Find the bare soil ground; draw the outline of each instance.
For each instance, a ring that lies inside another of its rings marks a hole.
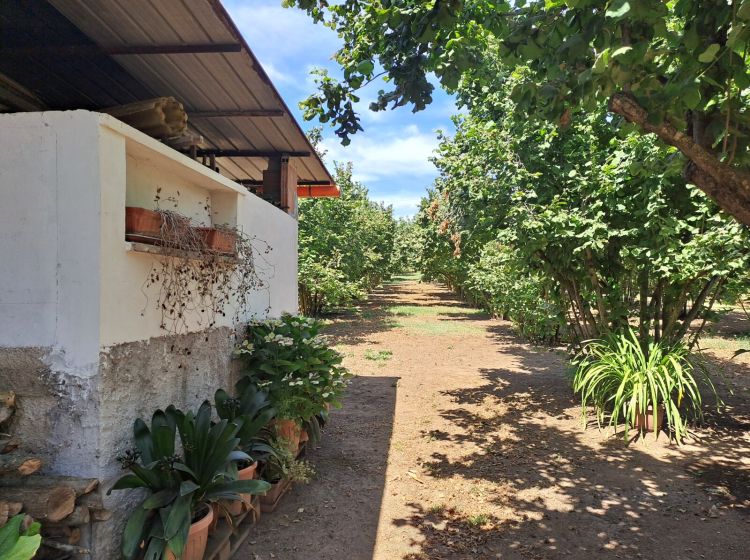
[[[436,285],[407,281],[386,286],[357,312],[338,317],[328,331],[346,356],[346,365],[356,374],[342,410],[334,411],[321,445],[307,454],[319,473],[311,485],[295,487],[276,512],[263,518],[236,558],[252,560],[283,559],[359,560],[436,559],[600,559],[605,558],[750,559],[750,360],[731,360],[719,349],[711,355],[715,367],[724,367],[735,392],[722,388],[728,411],[712,415],[687,446],[671,445],[664,435],[630,442],[593,426],[582,428],[580,406],[568,387],[565,354],[520,343],[508,323],[492,319],[458,302],[450,292]]]

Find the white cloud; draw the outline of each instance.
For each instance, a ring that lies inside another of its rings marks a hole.
[[[355,136],[349,146],[345,147],[340,144],[337,139],[326,139],[323,143],[323,148],[328,152],[326,158],[327,162],[340,161],[352,161],[354,165],[354,174],[356,179],[366,183],[373,180],[382,180],[388,178],[402,178],[406,176],[417,178],[432,178],[436,173],[436,169],[429,159],[437,146],[437,139],[434,133],[422,133],[416,125],[409,125],[398,130],[384,133],[372,127],[367,135]]]
[[[370,198],[376,201],[392,206],[395,217],[402,217],[413,216],[418,209],[421,199],[426,195],[426,191],[421,194],[404,192],[377,194],[377,192],[370,192]]]
[[[251,2],[234,1],[226,3],[233,19],[253,50],[265,65],[270,61],[289,61],[297,55],[303,55],[307,59],[328,59],[339,47],[340,41],[334,31],[319,24],[315,25],[306,13],[298,9],[284,9],[278,0],[263,3],[255,1]]]
[[[267,62],[263,64],[263,68],[273,83],[280,83],[291,84],[296,82],[295,78],[292,74],[285,73],[277,68],[272,62]]]

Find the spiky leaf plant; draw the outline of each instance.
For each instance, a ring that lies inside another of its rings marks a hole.
[[[651,405],[654,416],[663,405],[667,427],[679,444],[687,433],[688,416],[701,417],[702,400],[698,382],[703,381],[716,396],[715,388],[702,367],[695,367],[689,356],[688,348],[681,343],[670,346],[651,341],[643,348],[634,330],[630,329],[625,332],[611,336],[604,340],[589,341],[574,361],[576,367],[573,377],[573,390],[581,394],[584,422],[590,405],[594,408],[599,426],[606,424],[615,428],[622,422],[625,426],[625,438],[630,429],[635,427],[638,415],[646,415]],[[654,426],[657,433],[661,426]]]

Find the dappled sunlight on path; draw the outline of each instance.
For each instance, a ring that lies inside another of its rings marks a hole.
[[[357,376],[343,410],[335,411],[320,448],[309,454],[320,473],[320,480],[296,490],[277,514],[261,521],[246,557],[255,560],[308,558],[360,560],[623,558],[737,559],[746,555],[750,539],[747,489],[750,449],[747,430],[740,429],[677,449],[664,436],[627,443],[622,436],[582,426],[580,407],[568,387],[564,353],[521,343],[508,325],[464,305],[445,289],[435,285],[404,282],[383,287],[361,308],[334,318],[328,330]],[[728,471],[730,480],[717,476]]]

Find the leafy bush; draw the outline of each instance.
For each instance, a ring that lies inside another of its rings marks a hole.
[[[650,406],[655,414],[660,407],[664,408],[667,425],[679,443],[687,433],[688,415],[700,418],[702,399],[695,373],[696,369],[691,362],[686,346],[680,342],[668,348],[664,343],[650,342],[643,348],[634,330],[630,329],[624,333],[612,336],[605,340],[597,340],[587,343],[575,361],[576,367],[572,382],[574,391],[581,394],[584,422],[589,405],[593,406],[599,425],[605,422],[616,429],[620,421],[624,422],[626,438],[629,429],[635,426],[638,415],[645,415]],[[704,375],[700,378],[713,390],[713,386],[708,376]]]
[[[312,479],[315,474],[314,468],[306,461],[296,459],[290,448],[288,441],[274,438],[269,441],[269,445],[274,449],[274,454],[269,458],[262,475],[264,479],[271,483],[276,483],[284,479],[288,479],[294,482],[307,483]]]
[[[436,164],[441,173],[415,221],[422,230],[423,252],[420,262],[426,277],[442,279],[470,301],[497,310],[514,321],[523,333],[535,339],[553,339],[558,325],[560,334],[575,344],[635,325],[642,343],[652,338],[671,344],[686,338],[690,344],[701,331],[689,329],[696,319],[706,318],[714,303],[728,294],[745,293],[749,285],[749,231],[724,214],[703,194],[685,180],[679,155],[653,138],[617,128],[615,122],[606,120],[603,106],[577,116],[565,127],[537,125],[520,113],[513,92],[524,86],[528,71],[518,68],[510,77],[501,66],[495,66],[497,85],[472,107],[468,116],[456,119],[456,134],[451,138],[442,135]]]
[[[42,537],[39,533],[41,526],[37,521],[33,523],[24,529],[23,524],[26,514],[20,514],[13,517],[4,525],[0,528],[0,558],[4,560],[31,560],[35,555],[41,544]]]
[[[298,274],[300,311],[308,315],[318,315],[361,298],[368,292],[389,278],[393,270],[392,258],[396,226],[391,208],[370,200],[367,189],[353,179],[352,164],[336,166],[336,183],[341,190],[341,198],[301,199],[299,207],[299,253]]]
[[[555,344],[566,331],[566,320],[560,299],[555,294],[554,285],[539,274],[528,272],[519,261],[513,250],[496,242],[491,242],[482,248],[478,262],[469,265],[465,286],[475,301],[492,314],[511,320],[518,331],[522,336],[536,343]]]
[[[254,384],[268,393],[279,418],[307,421],[330,406],[341,407],[340,400],[350,374],[341,364],[343,357],[327,345],[325,338],[320,333],[322,324],[314,319],[284,315],[281,319],[269,320],[251,323],[247,329],[247,338],[237,346],[236,353],[242,360],[245,378],[238,383],[238,387]]]
[[[316,316],[322,314],[325,310],[349,305],[353,301],[364,298],[365,292],[359,283],[348,280],[344,272],[332,266],[318,262],[301,249],[299,259],[298,273],[299,281],[299,297],[300,309],[303,313]]]

